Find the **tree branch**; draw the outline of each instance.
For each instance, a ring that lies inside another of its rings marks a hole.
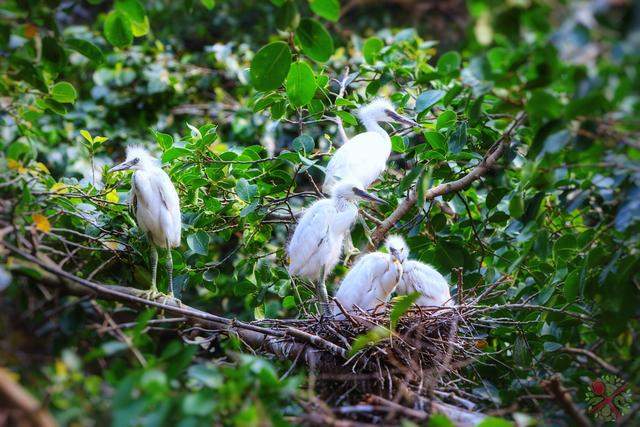
[[[579,427],[591,427],[592,425],[591,421],[576,407],[568,391],[562,385],[558,376],[555,376],[550,379],[545,381],[540,385],[549,393],[553,395],[556,401],[564,410],[576,423]]]
[[[462,190],[468,187],[476,180],[482,177],[492,168],[508,146],[511,140],[514,131],[526,119],[526,114],[520,113],[501,137],[488,152],[480,163],[471,170],[468,174],[457,180],[450,182],[446,182],[431,188],[424,194],[424,200],[431,200],[437,197]],[[400,203],[391,215],[384,220],[381,224],[377,226],[372,236],[373,249],[378,246],[392,227],[413,208],[417,201],[417,193],[415,187],[413,187],[404,201]]]

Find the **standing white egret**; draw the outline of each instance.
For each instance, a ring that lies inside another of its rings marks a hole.
[[[403,267],[403,273],[400,281],[396,289],[397,294],[409,294],[417,291],[420,295],[415,302],[416,305],[426,307],[439,307],[446,306],[450,307],[454,305],[450,293],[449,286],[445,278],[436,270],[431,266],[415,260],[408,260],[409,249],[404,240],[399,236],[390,236],[387,241],[388,246],[398,254]]]
[[[400,261],[400,256],[395,247],[385,244],[390,253],[374,252],[362,256],[351,269],[343,280],[335,296],[336,300],[348,311],[354,311],[358,308],[368,311],[387,301],[401,279],[402,273],[402,265]],[[334,313],[339,319],[343,317],[339,308],[335,306]]]
[[[391,152],[391,140],[387,132],[380,126],[378,122],[386,122],[407,124],[413,126],[419,125],[415,121],[402,116],[396,112],[391,102],[385,99],[376,99],[366,106],[359,109],[357,113],[367,132],[361,133],[353,137],[336,151],[327,165],[323,189],[326,193],[330,193],[332,187],[340,180],[347,180],[359,182],[364,190],[368,188],[382,173],[385,169],[387,160]]]
[[[289,273],[293,276],[300,276],[308,278],[316,282],[316,291],[324,314],[330,314],[328,298],[325,282],[326,278],[338,262],[340,257],[344,238],[356,220],[358,215],[357,198],[363,198],[382,203],[382,200],[366,192],[358,182],[342,181],[333,188],[331,198],[318,200],[307,209],[296,228],[287,249],[289,260]]]
[[[173,264],[171,252],[171,248],[179,246],[181,241],[181,215],[178,195],[174,186],[169,177],[161,168],[158,160],[151,156],[149,152],[141,147],[133,146],[126,149],[126,160],[122,163],[111,168],[109,172],[125,170],[135,170],[131,182],[131,193],[130,200],[139,227],[146,232],[149,239],[151,248],[152,282],[151,294],[157,293],[156,281],[158,256],[156,246],[167,249],[167,266],[170,294],[174,297],[173,286]]]

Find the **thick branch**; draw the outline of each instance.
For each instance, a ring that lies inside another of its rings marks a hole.
[[[542,387],[549,393],[553,395],[556,401],[575,422],[579,427],[591,427],[592,425],[591,421],[576,407],[569,392],[562,386],[559,377],[555,376],[548,380],[543,382]]]
[[[462,190],[470,186],[473,182],[486,174],[495,164],[509,145],[514,131],[526,118],[526,114],[520,113],[510,126],[478,165],[473,168],[468,174],[457,180],[450,182],[446,182],[430,189],[424,195],[424,200],[431,200],[437,197]],[[413,208],[417,201],[417,193],[414,187],[405,200],[399,204],[392,214],[383,221],[375,230],[372,236],[373,247],[377,247],[392,227]]]

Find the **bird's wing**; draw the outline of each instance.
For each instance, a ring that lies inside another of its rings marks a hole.
[[[375,132],[366,132],[357,135],[336,151],[327,165],[324,185],[330,187],[338,181],[348,179],[354,179],[361,183],[366,187],[376,180],[383,171],[387,160],[390,154],[391,144],[381,135]]]
[[[157,198],[154,193],[154,189],[151,180],[151,175],[145,171],[140,170],[133,173],[132,184],[132,190],[134,193],[134,197],[136,201],[136,205],[140,205],[149,209],[154,206],[154,202]]]
[[[307,209],[297,226],[288,247],[289,257],[292,263],[302,265],[308,261],[319,249],[323,242],[328,236],[328,232],[330,228],[331,218],[335,213],[335,209],[329,199],[325,199],[317,202]]]
[[[439,272],[429,265],[413,260],[407,262],[408,266],[411,270],[412,283],[416,290],[422,294],[422,297],[416,302],[420,305],[430,305],[435,306],[444,304],[450,300],[450,293],[449,286],[445,278]]]
[[[133,174],[131,182],[131,188],[129,196],[129,208],[131,212],[135,217],[136,213],[137,205],[136,191],[135,174]]]
[[[169,244],[173,247],[180,245],[181,224],[181,218],[179,197],[175,188],[168,175],[163,170],[159,169],[153,176],[152,182],[154,189],[158,195],[163,208],[160,212],[160,221],[165,230]]]

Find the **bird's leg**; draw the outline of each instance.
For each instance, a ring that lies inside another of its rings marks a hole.
[[[158,253],[156,247],[152,242],[151,247],[151,252],[150,256],[151,262],[151,292],[157,293],[157,271],[158,257]]]
[[[364,231],[364,234],[371,248],[375,246],[372,241],[370,236],[372,232],[372,231],[368,226],[366,222],[362,216],[358,216],[358,220],[362,226]]]
[[[352,238],[350,233],[347,233],[345,237],[344,244],[344,249],[345,253],[344,264],[346,265],[352,256],[357,255],[361,252],[354,246]]]
[[[326,287],[326,280],[325,267],[321,267],[320,278],[316,286],[316,290],[318,298],[320,302],[321,316],[323,317],[327,317],[331,316],[331,310],[330,310],[328,293]]]

